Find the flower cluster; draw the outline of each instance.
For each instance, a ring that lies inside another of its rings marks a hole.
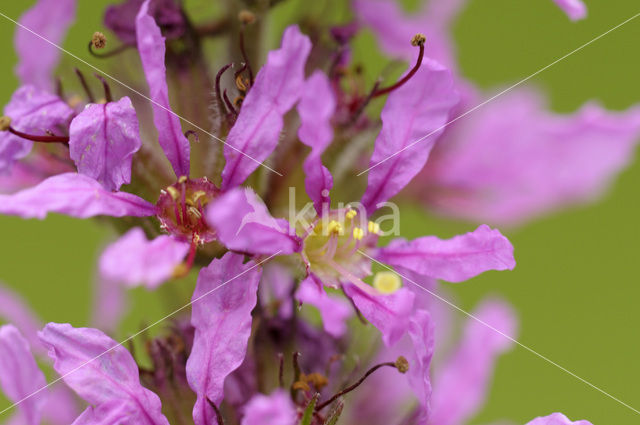
[[[409,197],[442,214],[501,225],[517,223],[566,204],[592,198],[625,165],[640,133],[640,108],[617,114],[589,104],[575,115],[560,117],[548,112],[538,93],[521,88],[489,104],[485,110],[449,126],[450,121],[486,96],[457,73],[448,27],[464,1],[432,0],[427,9],[409,18],[391,0],[354,0],[354,20],[337,25],[303,22],[286,27],[279,47],[262,58],[259,46],[272,2],[250,2],[246,9],[230,9],[214,21],[198,23],[179,0],[126,0],[105,10],[104,23],[113,36],[95,32],[88,48],[103,67],[119,65],[94,81],[77,69],[57,80],[77,79],[81,92],[67,93],[54,77],[61,42],[74,17],[76,0],[41,0],[21,18],[16,35],[20,86],[6,106],[0,122],[0,214],[43,219],[51,212],[83,219],[100,216],[121,235],[102,252],[98,267],[103,295],[96,309],[100,330],[55,323],[42,324],[15,294],[0,286],[1,314],[11,323],[0,328],[0,385],[15,405],[15,423],[98,424],[294,425],[379,424],[451,425],[466,423],[482,407],[497,358],[511,347],[519,324],[507,302],[493,297],[478,305],[453,348],[445,344],[454,322],[433,296],[442,290],[440,281],[461,282],[488,271],[514,269],[513,245],[497,230],[486,225],[446,240],[430,235],[411,240],[388,237],[386,207],[398,213],[391,199]],[[111,294],[119,288],[142,285],[150,290],[197,273],[194,296],[151,336],[145,331],[145,362],[112,338],[121,307]],[[351,40],[364,26],[374,30],[385,53],[411,63],[399,80],[367,89],[360,71],[351,62]],[[532,420],[529,425],[591,425],[557,413]],[[211,38],[230,41],[229,64],[208,56]],[[555,1],[574,20],[587,13],[580,1]],[[38,364],[50,363],[63,383],[48,386]],[[374,98],[385,102],[378,117],[371,111]],[[305,190],[309,203],[295,201],[298,190]],[[138,70],[118,75],[124,62]],[[354,176],[368,164],[368,178]],[[102,96],[95,96],[94,83],[99,83]],[[434,355],[443,359],[432,368]]]

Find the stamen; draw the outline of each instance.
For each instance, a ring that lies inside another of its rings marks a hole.
[[[104,34],[100,32],[96,31],[93,35],[91,41],[92,45],[97,49],[102,49],[106,46],[107,40]]]
[[[105,95],[105,99],[107,103],[112,102],[113,100],[110,87],[106,80],[100,75],[98,74],[94,74],[97,79],[100,80],[103,86]]]
[[[353,209],[349,209],[346,214],[346,218],[350,220],[356,217],[357,213],[357,210]]]
[[[96,103],[95,100],[94,96],[85,78],[83,73],[77,68],[73,68],[85,92],[90,103]]]
[[[223,102],[220,85],[220,81],[222,76],[226,70],[234,65],[230,63],[221,68],[216,75],[215,82],[215,89],[216,97],[220,111],[226,111],[225,106]]]
[[[233,115],[237,116],[239,114],[238,113],[229,99],[227,95],[227,93],[226,88],[223,92],[223,98],[228,109]]]
[[[374,277],[373,283],[373,287],[379,291],[384,294],[391,294],[398,290],[402,285],[402,281],[400,277],[395,273],[390,271],[382,271],[377,273]]]
[[[331,220],[327,226],[327,230],[329,235],[338,234],[343,234],[343,228],[341,224],[337,221],[335,220]]]
[[[401,373],[405,373],[408,369],[408,362],[403,357],[404,361],[399,364],[403,368],[404,372],[398,368],[398,363],[400,358],[394,362],[387,362],[378,364],[369,369],[358,381],[340,391],[326,401],[316,406],[316,412],[321,410],[332,403],[340,397],[352,391],[362,384],[367,378],[377,370],[384,367],[392,367],[398,369]]]
[[[374,234],[378,234],[380,231],[380,226],[378,223],[371,221],[369,221],[368,224],[368,232]]]
[[[207,401],[209,404],[213,409],[216,415],[218,425],[224,425],[224,420],[220,411],[218,407],[207,397]]]
[[[244,37],[245,27],[255,22],[255,15],[248,11],[244,10],[239,13],[239,19],[242,25],[241,26],[239,36],[239,40],[240,50],[244,61],[247,67],[249,78],[250,85],[253,85],[254,81],[254,77],[250,62],[245,48]]]
[[[278,379],[279,387],[284,388],[284,354],[282,353],[278,353],[279,370],[278,375]]]
[[[0,127],[1,131],[8,131],[13,134],[24,139],[30,140],[35,142],[48,143],[56,143],[69,144],[69,137],[65,136],[58,136],[52,135],[44,136],[27,134],[17,130],[10,126],[11,122],[10,118],[3,116],[4,121],[0,123]]]
[[[362,240],[362,239],[364,236],[364,230],[358,227],[354,227],[353,232],[353,238],[358,241]]]
[[[11,118],[7,116],[0,116],[0,131],[5,131],[9,130],[11,123]]]
[[[135,46],[131,44],[124,44],[116,48],[109,52],[97,52],[93,49],[105,49],[107,42],[106,36],[100,32],[95,32],[92,37],[88,44],[88,49],[90,54],[95,57],[100,58],[108,58],[116,55],[121,53],[130,48]]]
[[[416,63],[412,69],[400,80],[391,86],[381,89],[376,90],[372,93],[372,97],[377,97],[388,93],[399,88],[412,78],[419,69],[422,63],[424,56],[425,49],[424,45],[426,41],[426,37],[422,34],[417,34],[411,39],[411,44],[414,46],[419,47],[419,54]]]

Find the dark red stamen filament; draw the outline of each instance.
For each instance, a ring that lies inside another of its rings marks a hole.
[[[230,68],[230,67],[234,64],[230,63],[221,68],[218,72],[215,79],[215,91],[218,104],[218,106],[221,112],[226,110],[225,109],[221,93],[220,82],[221,78],[225,71]]]
[[[233,115],[237,116],[238,114],[232,103],[229,98],[228,99],[226,88],[223,92],[223,97],[226,105],[228,109]]]
[[[375,90],[371,95],[371,97],[377,97],[391,92],[395,90],[403,85],[413,77],[419,69],[422,63],[424,56],[425,49],[423,41],[422,43],[418,44],[419,50],[419,54],[416,63],[412,69],[401,79],[391,86],[384,88]]]
[[[129,49],[134,47],[134,45],[128,44],[124,44],[108,52],[104,52],[104,53],[93,50],[93,41],[90,41],[88,47],[89,53],[94,57],[103,59],[112,57],[117,55]]]
[[[316,406],[315,410],[318,411],[331,404],[337,399],[342,396],[354,390],[360,385],[373,373],[377,370],[383,367],[391,367],[396,368],[396,362],[384,362],[376,365],[369,369],[358,381],[342,390],[337,393],[326,401]]]
[[[197,133],[193,130],[187,130],[184,134],[187,139],[191,136],[193,136],[196,142],[199,142],[199,137]]]
[[[246,67],[249,75],[249,79],[250,85],[253,85],[254,79],[253,73],[250,62],[248,56],[246,52],[244,40],[244,32],[245,28],[243,24],[240,31],[239,38],[240,50]]]
[[[9,126],[8,131],[11,133],[19,137],[36,142],[47,143],[58,143],[69,144],[69,137],[65,136],[57,136],[53,135],[45,136],[33,135],[21,132]]]
[[[102,84],[104,89],[105,99],[108,102],[112,102],[113,100],[110,87],[106,80],[100,75],[95,73],[95,77],[99,80],[100,80]]]
[[[192,267],[196,256],[198,244],[198,237],[196,233],[194,233],[192,237],[190,248],[187,259],[185,263],[187,273]]]
[[[84,75],[78,68],[74,68],[74,70],[85,92],[90,103],[95,103],[95,98],[84,76]]]

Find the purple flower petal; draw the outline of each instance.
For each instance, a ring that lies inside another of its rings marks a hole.
[[[79,173],[89,176],[98,181],[108,190],[118,190],[121,185],[131,183],[131,165],[133,156],[140,148],[142,144],[140,137],[137,116],[130,99],[126,96],[117,102],[111,102],[103,104],[90,104],[71,122],[69,143],[70,155],[77,167]]]
[[[431,390],[430,369],[432,359],[434,351],[434,336],[435,332],[434,325],[430,316],[426,310],[417,310],[414,314],[409,323],[408,332],[413,345],[413,352],[409,359],[409,368],[408,375],[409,383],[419,403],[419,410],[416,424],[423,425],[429,424]]]
[[[286,220],[273,218],[262,201],[250,188],[236,188],[221,196],[206,209],[206,218],[209,224],[217,230],[218,239],[229,249],[258,255],[279,253],[283,255],[298,252],[301,248],[301,240],[290,227]]]
[[[252,324],[251,312],[256,305],[258,285],[262,271],[251,261],[243,265],[243,256],[227,252],[221,259],[214,259],[209,266],[201,270],[192,299],[192,317],[191,322],[195,329],[195,337],[192,350],[186,365],[187,378],[190,386],[197,395],[197,400],[193,409],[193,418],[196,425],[215,425],[215,414],[207,399],[219,406],[223,398],[223,386],[226,377],[241,365],[245,357]]]
[[[569,17],[573,21],[584,19],[587,15],[587,8],[582,0],[553,0]]]
[[[61,213],[78,218],[86,218],[101,215],[117,217],[129,216],[142,217],[155,215],[155,206],[136,196],[125,192],[111,192],[106,190],[96,181],[84,175],[73,173],[67,173],[50,177],[34,187],[9,195],[0,195],[0,214],[15,215],[25,218],[35,218],[44,219],[49,212]]]
[[[426,236],[409,241],[399,238],[394,240],[386,247],[380,249],[377,254],[377,260],[393,266],[397,266],[425,276],[452,282],[460,282],[489,270],[512,270],[515,266],[515,261],[513,255],[513,246],[500,232],[485,225],[481,225],[475,231],[446,240],[440,239],[434,236]]]
[[[108,333],[116,332],[126,312],[128,305],[125,288],[120,283],[111,281],[100,277],[94,279],[90,325],[100,329]]]
[[[449,71],[436,62],[425,59],[420,69],[407,83],[390,94],[381,115],[382,129],[375,143],[375,148],[371,158],[368,179],[368,186],[362,199],[363,204],[369,213],[375,211],[379,205],[398,193],[424,166],[435,141],[443,131],[442,127],[447,121],[453,107],[458,103],[459,97],[453,86],[453,80]]]
[[[121,400],[113,400],[94,407],[90,406],[74,421],[72,425],[124,425],[149,424],[149,421],[139,417],[139,412],[129,402]]]
[[[141,7],[136,19],[136,30],[138,50],[150,92],[155,126],[158,132],[158,140],[173,168],[176,176],[189,176],[190,162],[190,146],[189,141],[182,132],[179,118],[171,110],[166,79],[165,56],[165,39],[162,35],[160,30],[153,17],[149,15],[149,4],[150,0],[146,0]]]
[[[42,89],[53,90],[53,73],[59,61],[60,51],[55,45],[61,44],[69,27],[75,18],[76,0],[38,0],[35,6],[22,15],[19,22],[30,30],[18,26],[15,35],[15,48],[18,55],[19,62],[16,68],[16,72],[22,84],[31,84]],[[34,35],[31,31],[41,36]]]
[[[222,189],[226,190],[239,185],[270,155],[277,145],[283,125],[283,117],[299,99],[304,85],[304,67],[311,48],[311,41],[302,34],[297,26],[290,26],[284,31],[281,48],[269,53],[266,63],[258,73],[254,84],[244,100],[238,117],[226,140],[224,148],[225,166],[222,173]]]
[[[39,425],[43,408],[47,400],[48,393],[43,391],[31,396],[35,392],[46,386],[46,381],[43,373],[38,367],[34,358],[31,353],[28,342],[13,325],[0,326],[0,386],[7,397],[14,403],[20,402],[18,415],[21,419],[21,423],[28,425]]]
[[[135,24],[136,16],[145,0],[127,0],[122,3],[110,5],[105,9],[104,22],[105,26],[113,31],[120,39],[124,44],[136,45],[136,29]],[[169,39],[177,38],[184,34],[186,27],[186,23],[184,17],[181,12],[180,5],[174,0],[154,0],[149,5],[149,15],[153,16],[160,28],[162,28],[164,35]]]
[[[568,116],[549,113],[544,100],[531,89],[522,89],[501,97],[462,121],[439,142],[421,176],[413,181],[429,205],[444,214],[495,224],[518,224],[535,216],[566,205],[591,201],[599,196],[617,174],[629,164],[640,136],[640,107],[635,107],[623,112],[610,112],[593,103],[587,104],[579,111]]]
[[[13,95],[10,101],[4,109],[4,115],[11,117],[11,126],[15,129],[22,132],[35,135],[47,135],[46,131],[50,130],[57,134],[66,134],[68,125],[74,112],[62,99],[32,85],[26,85],[20,87]],[[2,131],[0,135],[0,173],[7,170],[15,161],[28,155],[32,148],[33,142],[14,135],[7,131]]]
[[[280,389],[268,396],[261,394],[255,395],[246,405],[244,411],[244,416],[240,425],[294,425],[298,422],[297,410],[290,397],[286,392]]]
[[[161,402],[157,395],[140,384],[138,366],[129,352],[122,346],[97,329],[85,328],[74,328],[68,324],[48,323],[39,335],[42,341],[49,349],[49,356],[54,360],[54,369],[62,376],[65,383],[90,404],[97,405],[122,401],[132,406],[131,414],[139,423],[147,425],[168,425],[169,423],[161,411]]]
[[[326,75],[320,71],[316,71],[305,83],[302,96],[297,108],[301,123],[298,133],[299,140],[313,149],[304,162],[303,167],[306,175],[305,182],[305,187],[308,195],[313,202],[317,213],[321,215],[323,203],[330,207],[329,192],[333,185],[333,179],[328,169],[323,166],[321,156],[333,137],[333,129],[330,121],[336,109],[336,102],[331,85]]]
[[[549,416],[537,418],[526,424],[529,425],[592,425],[589,421],[581,420],[573,422],[564,415],[560,413],[555,413]]]
[[[347,302],[342,299],[327,295],[324,289],[318,286],[311,275],[301,282],[299,287],[295,294],[295,298],[302,303],[307,303],[317,308],[321,315],[325,331],[334,337],[338,338],[344,335],[347,329],[346,323],[353,313],[353,309]]]
[[[433,387],[431,423],[442,425],[457,425],[465,422],[477,412],[484,403],[497,357],[510,348],[513,342],[486,325],[491,326],[504,334],[514,338],[517,326],[515,315],[507,303],[496,300],[483,302],[472,314],[487,325],[473,319],[469,320],[460,344],[453,356],[450,357],[436,376]]]
[[[42,348],[36,333],[42,328],[41,321],[25,302],[20,295],[14,292],[4,284],[0,283],[0,315],[6,322],[14,324],[19,329],[21,329],[30,346],[40,354],[46,353]]]
[[[414,293],[406,288],[401,288],[393,293],[386,295],[376,295],[367,292],[353,284],[348,283],[344,285],[345,292],[353,301],[356,306],[365,318],[369,321],[381,332],[383,341],[386,346],[392,346],[401,338],[406,331],[411,317],[415,295]]]
[[[115,242],[107,247],[101,256],[99,266],[101,277],[114,283],[122,283],[128,286],[135,286],[141,284],[152,290],[169,279],[170,279],[176,268],[182,261],[189,250],[189,243],[177,240],[170,236],[164,235],[159,236],[149,242],[142,228],[133,228]]]

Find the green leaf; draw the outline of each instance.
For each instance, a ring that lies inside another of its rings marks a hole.
[[[311,425],[316,404],[319,398],[320,394],[316,393],[310,401],[305,409],[303,416],[301,420],[300,425]]]
[[[337,422],[342,412],[344,405],[342,399],[339,399],[334,405],[334,406],[331,410],[324,424],[325,425],[335,425]]]

